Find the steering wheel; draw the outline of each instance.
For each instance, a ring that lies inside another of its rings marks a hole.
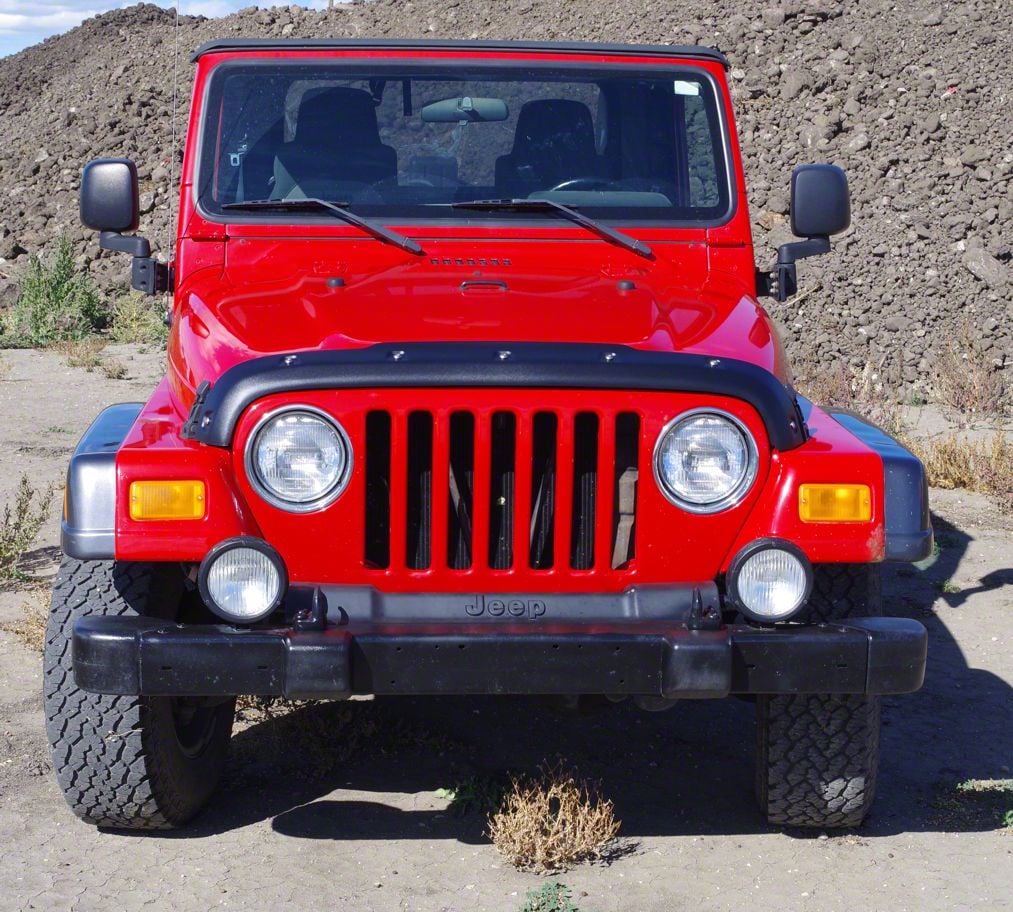
[[[564,191],[589,191],[606,189],[614,185],[614,181],[605,178],[593,176],[583,176],[565,180],[550,188],[547,192]]]

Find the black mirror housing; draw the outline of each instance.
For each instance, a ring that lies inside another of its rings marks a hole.
[[[81,221],[86,226],[98,231],[119,233],[137,230],[139,222],[139,198],[137,169],[134,163],[127,159],[107,159],[94,159],[84,167],[81,180],[79,207]]]
[[[792,233],[796,236],[805,238],[826,237],[840,233],[850,226],[851,216],[849,187],[845,172],[838,166],[827,164],[797,166],[792,173],[790,216]]]
[[[791,180],[790,224],[793,235],[804,239],[778,247],[777,260],[772,270],[757,272],[757,294],[771,296],[782,302],[797,291],[797,260],[824,254],[830,251],[830,236],[845,231],[851,223],[850,195],[846,174],[840,167],[827,164],[800,165],[793,170]]]
[[[79,205],[80,219],[85,226],[100,232],[99,245],[103,249],[132,255],[132,287],[147,294],[156,294],[172,289],[172,277],[168,266],[152,259],[150,241],[140,236],[122,234],[137,230],[140,218],[138,176],[135,164],[129,159],[104,158],[90,161],[82,171]]]

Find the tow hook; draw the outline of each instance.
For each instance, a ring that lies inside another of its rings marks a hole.
[[[691,608],[686,624],[687,628],[691,630],[719,630],[722,622],[721,613],[717,607],[709,602],[705,606],[699,588],[693,588]]]
[[[297,631],[321,631],[326,628],[328,607],[326,597],[319,587],[314,587],[309,605],[296,609],[292,619],[292,628]]]

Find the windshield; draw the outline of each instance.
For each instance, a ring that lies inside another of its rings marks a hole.
[[[504,68],[459,61],[423,66],[379,62],[266,62],[224,63],[214,70],[205,104],[197,192],[204,213],[226,219],[222,206],[256,200],[320,199],[345,205],[361,215],[392,219],[459,220],[505,219],[504,210],[460,210],[450,204],[482,199],[547,199],[580,209],[584,214],[612,221],[638,220],[699,226],[721,222],[729,215],[731,198],[722,126],[714,84],[702,69],[670,67],[593,69],[522,65]],[[228,220],[286,221],[322,218],[311,211],[262,212],[228,211]]]

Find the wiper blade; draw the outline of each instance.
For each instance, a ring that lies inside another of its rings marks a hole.
[[[316,198],[287,199],[269,199],[253,200],[224,204],[221,208],[225,210],[272,211],[315,211],[324,210],[332,213],[348,223],[356,226],[371,235],[394,245],[413,254],[423,254],[424,250],[417,242],[399,233],[356,214],[346,208],[348,204],[332,202]]]
[[[644,257],[651,257],[654,253],[648,244],[596,220],[564,204],[548,199],[526,198],[528,199],[493,199],[456,202],[451,204],[453,208],[493,211],[499,210],[523,212],[528,211],[553,211],[584,227],[588,230]]]

